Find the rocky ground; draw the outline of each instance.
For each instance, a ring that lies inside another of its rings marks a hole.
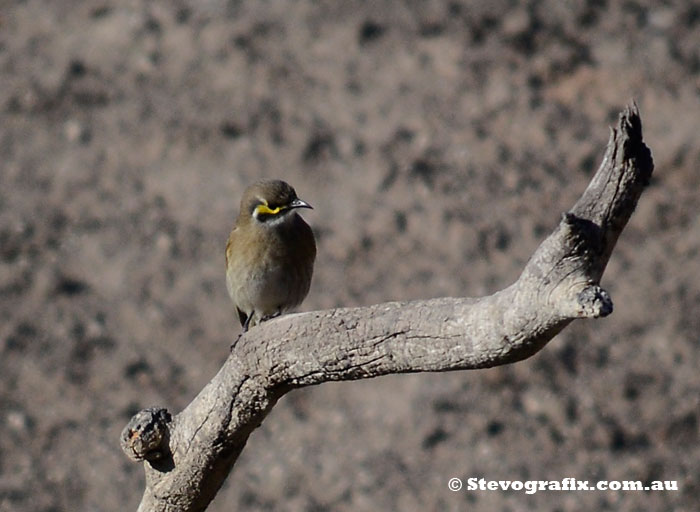
[[[304,310],[368,304],[390,300],[491,293],[513,282],[534,249],[583,190],[600,162],[610,126],[632,97],[637,100],[656,165],[654,178],[614,253],[603,282],[615,301],[615,312],[607,319],[574,323],[535,357],[511,366],[480,371],[394,377],[301,390],[284,397],[252,438],[210,511],[529,510],[696,510],[700,493],[699,401],[700,391],[700,143],[700,9],[695,1],[405,1],[368,2],[252,1],[5,1],[0,2],[0,512],[136,510],[143,487],[143,471],[119,452],[118,433],[137,409],[158,404],[179,412],[218,370],[239,330],[224,284],[223,249],[244,186],[261,177],[284,177],[317,209],[303,213],[317,233],[319,251],[314,282]],[[678,480],[676,492],[449,492],[450,477],[494,479]]]

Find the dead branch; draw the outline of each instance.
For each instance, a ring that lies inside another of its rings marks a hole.
[[[600,168],[578,202],[562,219],[552,234],[542,242],[513,286],[483,298],[451,298],[378,304],[370,307],[336,309],[284,316],[260,325],[243,336],[217,375],[181,413],[173,417],[163,409],[151,408],[138,413],[122,432],[122,448],[133,460],[144,460],[146,489],[138,511],[204,511],[226,478],[254,429],[258,427],[280,397],[293,389],[330,381],[353,380],[397,373],[449,371],[490,367],[515,362],[532,356],[574,319],[604,317],[612,312],[611,297],[598,285],[616,242],[651,177],[653,162],[650,152],[642,140],[641,122],[636,104],[625,109],[612,133]]]

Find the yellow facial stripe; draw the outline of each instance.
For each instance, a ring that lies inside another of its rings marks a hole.
[[[263,214],[274,215],[279,213],[283,208],[284,207],[277,207],[273,209],[269,208],[267,205],[263,204],[258,204],[260,205],[256,206],[255,210],[258,215]]]

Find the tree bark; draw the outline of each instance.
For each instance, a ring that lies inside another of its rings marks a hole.
[[[151,408],[138,413],[122,431],[122,448],[131,459],[145,461],[146,488],[138,511],[204,511],[226,478],[254,429],[258,427],[280,397],[293,389],[330,381],[353,380],[397,373],[430,372],[484,368],[516,362],[532,356],[575,318],[598,318],[612,313],[612,300],[599,283],[616,242],[651,175],[653,168],[651,153],[642,140],[641,120],[635,104],[625,109],[611,135],[602,164],[583,195],[548,238],[542,242],[514,284],[490,296],[479,298],[449,298],[380,304],[368,307],[346,308],[289,315],[266,322],[244,334],[217,375],[182,412],[173,417],[163,409]]]

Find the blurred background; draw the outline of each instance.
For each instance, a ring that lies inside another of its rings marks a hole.
[[[178,413],[219,369],[240,329],[224,286],[224,248],[244,187],[260,178],[283,177],[316,209],[303,214],[317,234],[319,248],[313,285],[303,310],[432,297],[486,295],[512,283],[535,248],[578,197],[597,168],[618,113],[635,98],[656,166],[654,177],[619,242],[603,280],[616,305],[610,318],[574,323],[534,357],[514,365],[487,370],[391,377],[298,390],[283,398],[252,438],[210,511],[278,511],[463,510],[696,510],[700,486],[699,408],[700,386],[700,140],[700,6],[694,1],[303,1],[0,1],[0,512],[135,510],[143,490],[143,469],[122,456],[117,437],[133,412],[160,404]],[[492,479],[678,480],[678,492],[450,492],[446,484],[451,477]]]

